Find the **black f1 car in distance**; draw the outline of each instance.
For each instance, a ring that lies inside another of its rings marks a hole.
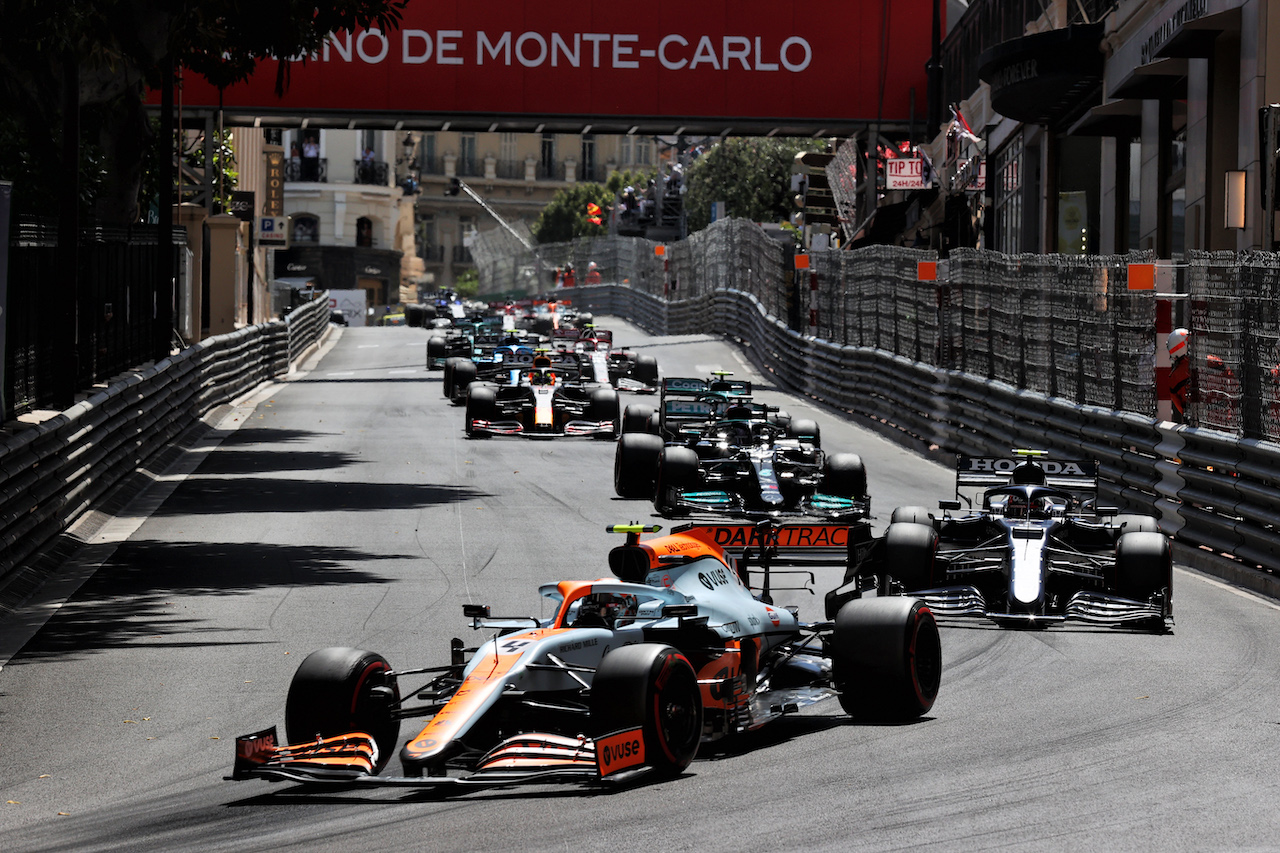
[[[748,731],[826,698],[837,697],[844,711],[863,721],[911,721],[929,712],[941,679],[941,638],[929,609],[919,601],[898,596],[850,601],[828,622],[802,623],[793,608],[774,606],[769,590],[775,578],[794,578],[791,561],[844,561],[848,528],[838,525],[776,527],[766,523],[679,527],[669,535],[640,541],[640,533],[658,530],[634,525],[609,528],[627,533],[627,540],[608,555],[613,578],[543,584],[540,591],[555,607],[551,619],[491,617],[485,606],[466,605],[463,614],[494,636],[473,649],[454,638],[448,665],[394,671],[380,654],[348,648],[329,648],[309,654],[294,675],[284,707],[289,744],[280,744],[275,727],[237,738],[233,779],[264,779],[339,785],[379,785],[434,788],[446,793],[487,786],[550,781],[621,783],[646,773],[666,778],[683,772],[702,744]],[[382,775],[397,751],[401,720],[426,718],[424,726],[398,752],[403,775]],[[759,588],[743,580],[760,577]]]
[[[1116,508],[1097,506],[1097,462],[1049,459],[1041,451],[1015,451],[1013,458],[960,456],[957,468],[956,500],[940,501],[941,518],[922,507],[897,507],[882,539],[860,543],[851,558],[843,587],[828,594],[828,613],[872,586],[883,593],[900,593],[925,600],[939,617],[960,616],[983,617],[1004,626],[1042,628],[1071,620],[1108,626],[1123,626],[1163,632],[1172,627],[1172,564],[1170,543],[1151,516],[1118,514]]]
[[[682,425],[680,438],[667,442],[652,434],[623,432],[615,456],[615,492],[622,497],[653,499],[657,513],[668,516],[695,512],[746,518],[805,516],[853,521],[867,517],[871,510],[862,458],[852,453],[826,453],[819,447],[815,422],[790,419],[785,427],[770,419],[770,407],[740,402],[698,429]]]

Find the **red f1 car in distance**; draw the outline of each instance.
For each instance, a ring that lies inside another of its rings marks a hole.
[[[775,526],[768,521],[757,524],[691,525],[641,542],[640,533],[659,529],[634,525],[609,528],[627,533],[627,540],[608,554],[612,578],[549,583],[539,589],[555,605],[552,618],[494,618],[483,605],[463,607],[474,628],[495,634],[475,649],[453,639],[448,665],[395,671],[380,654],[338,647],[314,652],[302,662],[289,688],[285,711],[289,745],[280,744],[275,727],[238,738],[232,779],[260,778],[310,783],[420,787],[455,792],[477,787],[560,780],[615,784],[646,774],[677,776],[691,763],[700,745],[755,728],[831,696],[857,720],[912,721],[931,710],[942,676],[939,631],[927,606],[906,597],[864,598],[849,602],[829,622],[803,623],[794,608],[773,605],[771,586],[800,577],[803,590],[814,576],[803,564],[844,564],[850,529],[837,524]],[[398,750],[401,720],[426,718],[424,726],[399,749],[400,775],[382,774]]]

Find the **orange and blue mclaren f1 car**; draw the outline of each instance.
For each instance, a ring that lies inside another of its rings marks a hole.
[[[395,669],[379,654],[347,648],[317,650],[302,662],[289,687],[285,712],[287,745],[273,728],[238,737],[232,779],[262,778],[315,784],[407,786],[461,791],[469,788],[562,780],[602,783],[678,775],[690,764],[701,744],[750,730],[826,698],[837,698],[845,712],[860,720],[911,720],[930,711],[940,686],[940,635],[931,611],[917,599],[893,596],[849,600],[830,621],[802,623],[795,608],[774,605],[771,590],[808,588],[816,565],[842,565],[853,549],[851,528],[837,524],[776,524],[766,521],[755,524],[689,525],[642,541],[640,534],[658,530],[631,524],[610,529],[627,533],[627,540],[608,554],[613,578],[545,584],[539,591],[555,605],[551,619],[493,617],[484,605],[465,605],[472,627],[495,634],[472,650],[455,638],[449,665],[422,669]],[[401,744],[401,721],[426,719],[420,731]],[[398,754],[399,773],[387,772]],[[799,576],[799,586],[779,587]]]

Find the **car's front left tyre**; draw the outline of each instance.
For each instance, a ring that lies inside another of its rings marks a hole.
[[[940,633],[932,613],[923,602],[909,597],[887,596],[852,600],[843,605],[837,615],[830,643],[833,680],[843,709],[856,719],[885,722],[903,722],[918,718],[930,710],[939,690],[942,667]]]
[[[618,647],[606,653],[595,673],[591,686],[590,705],[591,720],[597,736],[634,727],[641,727],[647,764],[661,776],[675,776],[684,770],[695,757],[701,738],[703,713],[700,689],[695,671],[685,656],[672,647],[654,643],[642,643]]]
[[[321,738],[363,731],[372,737],[377,747],[377,759],[373,773],[380,772],[395,752],[399,735],[399,721],[391,711],[399,702],[398,685],[386,660],[376,653],[345,647],[333,647],[312,652],[301,663],[292,679],[286,701],[286,732],[290,743],[303,743]]]

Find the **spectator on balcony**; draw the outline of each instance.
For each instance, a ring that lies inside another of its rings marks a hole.
[[[375,162],[373,149],[365,146],[358,169],[359,171],[358,182],[362,184],[371,184],[375,183]]]
[[[313,137],[308,137],[303,140],[302,151],[302,159],[301,180],[314,182],[319,180],[319,148],[317,140]]]
[[[291,174],[296,175],[300,175],[300,153],[298,145],[296,141],[291,143],[290,158],[290,166]]]

